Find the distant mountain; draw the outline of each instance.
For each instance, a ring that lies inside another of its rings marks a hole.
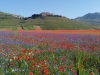
[[[100,25],[100,13],[98,12],[94,13],[89,13],[81,17],[78,17],[73,20],[75,20],[84,22],[93,24]]]

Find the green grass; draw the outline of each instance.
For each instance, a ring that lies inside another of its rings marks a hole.
[[[13,30],[17,30],[17,26],[13,26],[12,29]]]
[[[28,26],[29,31],[30,30],[34,30],[35,29],[31,26]]]

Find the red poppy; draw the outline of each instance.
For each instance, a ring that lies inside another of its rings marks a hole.
[[[73,70],[73,73],[76,74],[77,74],[77,70]]]
[[[11,63],[12,68],[15,64],[16,63]]]
[[[34,67],[37,67],[37,63],[35,61],[33,64]]]
[[[55,59],[58,60],[58,57]]]
[[[13,60],[16,58],[12,57],[12,61]]]
[[[39,54],[42,54],[43,52],[43,50],[41,50],[40,49]]]
[[[88,61],[89,59],[90,58],[86,58],[84,59]]]
[[[20,61],[21,59],[22,58],[18,57],[17,60]]]
[[[74,60],[73,58],[72,62],[76,61]]]
[[[60,71],[64,72],[64,68],[62,67],[58,68],[60,69]]]
[[[29,75],[35,75],[31,72],[29,72]]]
[[[34,70],[34,68],[32,67],[30,67],[30,70]]]
[[[42,67],[46,67],[45,63],[41,61],[40,60],[40,64]]]
[[[29,60],[31,58],[28,56],[27,55],[26,60]]]
[[[65,61],[66,59],[66,57],[63,57],[62,60]]]
[[[28,50],[23,50],[24,53],[28,52],[26,51]]]
[[[47,68],[45,69],[44,70],[45,75],[46,74],[50,74],[49,70]]]
[[[35,55],[37,52],[35,48],[34,53]]]
[[[49,50],[50,53],[54,52],[52,51],[54,50]]]
[[[57,60],[56,62],[55,60],[54,64],[58,64]]]

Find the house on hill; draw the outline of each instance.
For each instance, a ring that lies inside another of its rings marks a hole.
[[[45,12],[41,12],[43,13],[40,13],[40,15],[45,16],[51,15],[54,16],[54,13]]]

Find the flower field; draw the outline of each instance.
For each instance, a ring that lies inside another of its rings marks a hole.
[[[100,35],[99,31],[95,32],[89,32],[91,31],[86,32],[82,31],[81,32],[61,31],[47,31],[42,32],[40,31],[33,31],[35,32],[29,31],[20,31],[14,32],[8,31],[0,31],[0,75],[100,75]]]

